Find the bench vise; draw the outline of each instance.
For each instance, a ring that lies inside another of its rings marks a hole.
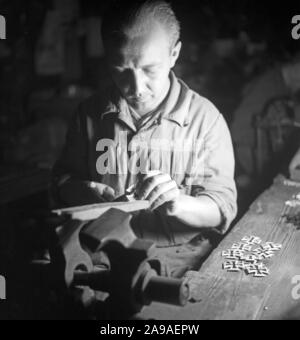
[[[156,247],[154,243],[137,238],[131,229],[130,222],[132,215],[119,209],[111,208],[94,220],[86,221],[71,218],[61,225],[55,227],[55,233],[49,248],[51,275],[51,280],[54,280],[70,290],[80,289],[83,293],[81,298],[84,305],[90,305],[101,301],[105,295],[110,305],[118,309],[122,308],[127,316],[136,314],[145,306],[153,302],[157,302],[181,306],[187,303],[189,295],[189,289],[183,280],[163,277],[159,275],[161,263],[155,256]]]

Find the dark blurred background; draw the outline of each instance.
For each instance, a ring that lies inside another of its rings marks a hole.
[[[236,176],[239,192],[240,213],[244,212],[253,198],[270,183],[278,172],[286,170],[289,159],[298,146],[297,114],[299,110],[300,67],[298,54],[300,41],[292,38],[292,17],[300,13],[299,1],[276,2],[247,0],[191,0],[187,1],[173,0],[172,4],[182,24],[183,51],[175,71],[190,87],[211,100],[225,116],[231,130],[236,154]],[[0,0],[0,14],[6,18],[6,40],[0,40],[0,204],[2,213],[12,206],[14,214],[21,205],[21,210],[51,207],[53,203],[49,194],[50,171],[62,148],[69,119],[78,104],[85,98],[110,84],[103,56],[104,52],[100,36],[101,18],[110,0],[93,1],[67,0]],[[281,124],[283,118],[288,124]]]

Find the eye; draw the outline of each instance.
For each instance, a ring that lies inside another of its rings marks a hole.
[[[144,69],[145,73],[149,74],[150,75],[155,75],[157,73],[158,69],[158,67],[156,66],[154,67],[148,67]]]

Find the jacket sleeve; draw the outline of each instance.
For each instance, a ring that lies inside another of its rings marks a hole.
[[[207,196],[216,202],[220,210],[222,217],[222,224],[217,228],[219,232],[224,233],[227,231],[231,223],[236,216],[237,212],[237,192],[234,177],[235,162],[231,136],[227,125],[222,115],[220,113],[205,135],[200,160],[197,167],[198,175],[195,177],[198,178],[198,183],[194,183],[195,187],[201,186],[204,190],[200,190],[191,193],[192,196]]]

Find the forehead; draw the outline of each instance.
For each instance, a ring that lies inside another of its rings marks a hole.
[[[170,51],[170,38],[165,28],[156,23],[152,26],[142,31],[141,30],[136,34],[126,32],[126,39],[120,44],[111,44],[107,51],[108,60],[110,64],[120,65],[132,63],[135,64],[148,64],[162,62],[164,58],[168,58]]]

